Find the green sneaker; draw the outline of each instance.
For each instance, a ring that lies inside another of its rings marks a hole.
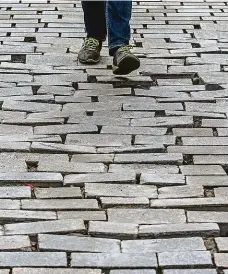
[[[79,52],[78,57],[78,58],[81,63],[88,64],[94,64],[99,62],[100,58],[101,45],[99,41],[97,39],[91,38],[86,38]]]
[[[139,58],[134,55],[130,50],[133,47],[131,46],[124,46],[122,47],[121,47],[115,52],[113,60],[113,73],[117,75],[125,75],[130,73],[135,70],[139,68],[140,64],[140,62]]]

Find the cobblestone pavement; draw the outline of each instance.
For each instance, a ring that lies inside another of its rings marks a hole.
[[[78,63],[77,54],[84,37],[83,15],[80,2],[75,0],[0,0],[0,98],[1,102],[0,149],[0,274],[191,274],[228,274],[228,262],[228,122],[227,118],[228,106],[228,2],[224,0],[192,0],[142,1],[134,2],[132,25],[132,42],[135,46],[134,51],[141,59],[141,69],[128,77],[113,77],[111,69],[112,61],[105,46],[101,63],[95,66],[86,66]]]

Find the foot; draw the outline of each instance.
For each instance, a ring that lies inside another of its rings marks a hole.
[[[78,57],[78,58],[81,63],[88,64],[94,64],[99,62],[100,58],[101,45],[99,41],[97,39],[91,38],[86,38],[79,52]]]
[[[140,61],[138,57],[131,53],[130,48],[132,47],[128,46],[124,46],[122,47],[121,47],[115,52],[113,60],[113,73],[117,75],[125,75],[130,73],[135,70],[139,68],[140,64]]]

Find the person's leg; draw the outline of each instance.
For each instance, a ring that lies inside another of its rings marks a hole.
[[[109,45],[110,55],[114,55],[114,53],[119,47],[128,45],[129,43],[131,31],[130,30],[130,22],[132,10],[132,1],[117,1],[109,0],[107,3],[107,11],[106,9],[107,15],[108,32],[109,40]]]
[[[99,62],[100,58],[100,53],[102,46],[102,41],[104,41],[106,37],[107,31],[106,26],[106,22],[105,1],[82,1],[82,6],[84,13],[84,19],[87,36],[78,55],[78,58],[81,63],[91,64]]]
[[[82,6],[84,13],[84,20],[88,39],[89,38],[94,38],[100,41],[101,41],[105,40],[107,32],[106,27],[105,3],[105,1],[82,1]]]

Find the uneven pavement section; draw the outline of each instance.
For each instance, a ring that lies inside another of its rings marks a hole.
[[[103,45],[101,62],[96,65],[86,65],[78,63],[78,53],[84,38],[86,37],[81,2],[77,0],[0,0],[0,7],[0,274],[228,274],[228,122],[227,118],[228,108],[228,1],[218,0],[133,1],[133,10],[131,24],[133,51],[141,60],[141,68],[126,77],[115,77],[111,71],[112,59],[108,53],[107,40]]]

